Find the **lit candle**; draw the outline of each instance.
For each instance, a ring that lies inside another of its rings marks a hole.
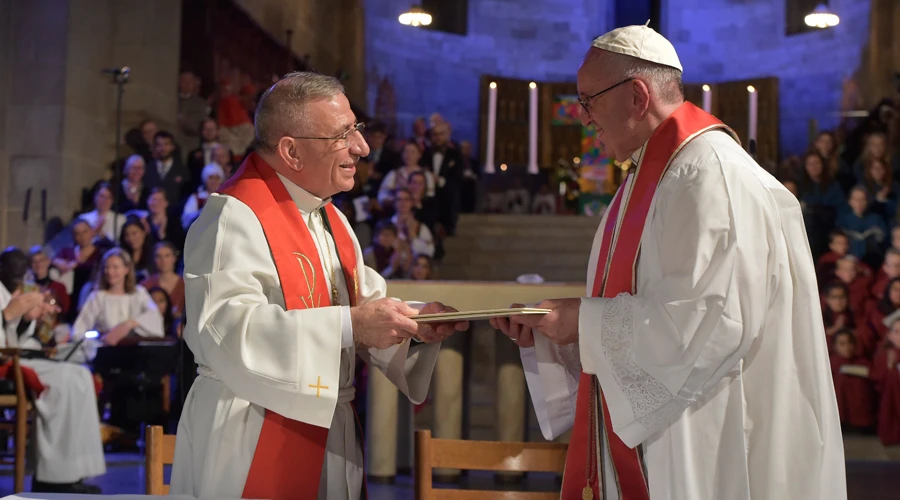
[[[711,102],[712,98],[711,93],[711,89],[709,85],[703,85],[702,89],[703,91],[703,110],[707,113],[711,113]]]
[[[488,122],[486,156],[484,171],[487,175],[495,173],[495,168],[494,164],[495,158],[495,139],[496,125],[497,103],[497,83],[491,82],[489,86]]]
[[[538,140],[538,92],[536,82],[529,83],[529,95],[530,99],[529,112],[529,139],[528,162],[528,172],[531,174],[538,174],[539,170],[537,158]]]
[[[758,93],[753,86],[748,86],[747,88],[749,96],[749,113],[748,136],[748,146],[757,140],[758,106]]]

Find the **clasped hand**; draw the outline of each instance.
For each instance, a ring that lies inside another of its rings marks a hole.
[[[389,298],[384,298],[351,308],[351,316],[354,340],[365,346],[383,349],[399,344],[409,338],[415,338],[420,341],[429,343],[442,341],[457,331],[466,331],[469,327],[469,322],[456,322],[419,324],[411,318],[419,314],[430,314],[456,312],[456,309],[446,306],[438,302],[433,302],[426,305],[420,311],[401,301]]]
[[[541,309],[548,309],[552,311],[545,315],[518,315],[507,318],[491,318],[490,325],[506,335],[519,346],[525,348],[534,346],[534,330],[538,331],[557,345],[565,345],[574,343],[578,341],[578,322],[581,299],[576,298],[562,299],[546,300],[533,307]],[[521,304],[513,304],[511,308],[525,307]]]

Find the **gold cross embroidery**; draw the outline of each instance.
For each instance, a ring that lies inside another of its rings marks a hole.
[[[317,398],[320,397],[320,393],[321,389],[326,389],[330,388],[327,386],[322,386],[321,383],[321,376],[319,376],[317,382],[317,384],[309,384],[310,389],[311,388],[316,388],[317,392]]]

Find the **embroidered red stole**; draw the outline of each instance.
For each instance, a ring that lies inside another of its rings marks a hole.
[[[621,293],[636,294],[636,277],[641,237],[656,190],[671,162],[686,144],[704,132],[716,129],[725,129],[737,140],[735,134],[718,120],[686,101],[655,130],[648,143],[633,182],[623,183],[613,203],[608,209],[591,297],[611,298]],[[592,498],[600,498],[601,480],[596,470],[603,459],[603,451],[597,446],[606,447],[612,460],[617,484],[604,486],[608,500],[649,500],[649,492],[640,445],[635,450],[626,446],[612,430],[612,426],[605,399],[596,384],[596,377],[581,372],[576,403],[576,416],[568,450],[561,498],[565,500],[588,498],[588,485],[593,493]],[[602,439],[596,439],[597,417],[603,417]]]
[[[314,240],[296,205],[274,170],[255,154],[250,154],[239,169],[222,187],[219,192],[236,198],[251,208],[262,225],[279,277],[287,310],[331,306],[331,299],[324,272]],[[265,417],[242,496],[244,498],[265,498],[273,500],[283,500],[299,498],[317,498],[328,433],[328,429],[289,419],[266,409]],[[349,291],[351,305],[355,305],[359,291],[356,254],[352,238],[330,202],[325,209]],[[306,276],[315,276],[314,281],[307,280]]]

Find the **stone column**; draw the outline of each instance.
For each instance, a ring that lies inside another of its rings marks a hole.
[[[496,333],[496,346],[495,350],[497,374],[496,384],[497,428],[498,440],[510,442],[527,441],[525,423],[526,383],[518,346],[502,333]],[[497,477],[505,481],[515,480],[522,477],[522,473],[508,473],[498,472]]]
[[[463,397],[465,382],[463,375],[464,367],[463,351],[468,333],[457,333],[444,341],[435,367],[434,390],[434,419],[433,434],[435,438],[450,439],[463,439]],[[435,474],[452,480],[460,474],[459,469],[451,469],[435,468]]]
[[[368,372],[367,425],[366,434],[367,440],[366,455],[367,476],[377,482],[386,482],[392,480],[396,474],[397,460],[397,431],[399,391],[381,371],[372,366]]]

